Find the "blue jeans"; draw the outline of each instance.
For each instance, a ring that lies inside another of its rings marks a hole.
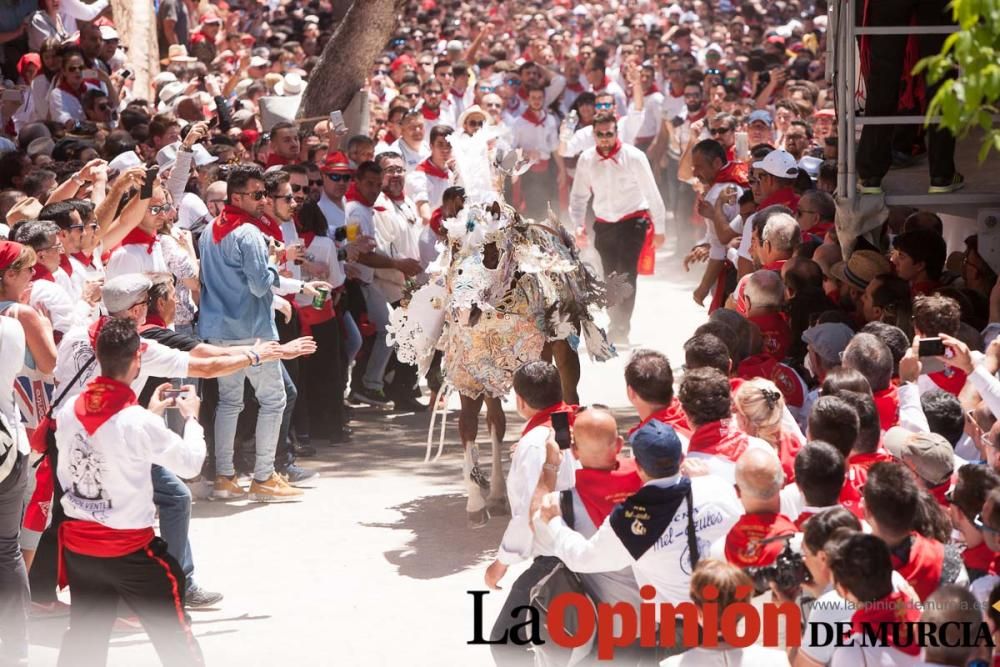
[[[376,331],[373,343],[362,380],[363,388],[378,391],[383,389],[385,372],[392,355],[392,349],[386,344],[386,327],[389,321],[389,305],[385,297],[379,288],[373,284],[363,285],[361,289],[365,299],[368,318],[372,325],[376,327]]]
[[[231,477],[236,473],[233,461],[234,444],[238,418],[244,407],[243,401],[245,380],[249,380],[259,406],[255,432],[255,452],[254,479],[261,482],[268,480],[274,472],[275,455],[286,401],[285,391],[280,361],[271,361],[243,369],[217,379],[219,397],[214,430],[215,437],[216,475]],[[211,340],[212,345],[231,346],[253,344],[251,340],[235,341]]]
[[[349,374],[351,364],[353,363],[363,344],[363,341],[359,329],[350,312],[345,312],[343,316],[343,344],[345,359],[345,368]]]
[[[5,659],[21,659],[28,657],[28,613],[30,598],[28,578],[18,540],[18,536],[24,504],[24,494],[30,469],[27,456],[16,451],[10,451],[9,456],[16,457],[15,466],[8,476],[0,483],[0,663]]]
[[[189,528],[191,515],[192,497],[189,489],[180,478],[170,471],[158,465],[152,465],[152,479],[155,505],[159,510],[160,537],[167,543],[167,551],[180,565],[185,576],[187,590],[191,590],[194,584],[193,579],[194,564],[189,538]]]
[[[280,363],[281,371],[286,400],[286,404],[284,409],[280,426],[275,465],[279,470],[283,470],[294,462],[294,457],[289,436],[292,417],[298,395],[298,391],[284,363]]]

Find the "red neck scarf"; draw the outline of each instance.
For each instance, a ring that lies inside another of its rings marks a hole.
[[[585,90],[583,84],[578,81],[576,82],[567,82],[566,88],[571,91],[578,94],[583,92]]]
[[[92,435],[109,419],[114,415],[129,406],[137,404],[136,396],[128,385],[104,376],[99,376],[89,383],[81,394],[77,398],[74,404],[74,412],[88,434]]]
[[[919,281],[911,283],[911,296],[926,296],[931,294],[941,286],[937,281],[929,280]]]
[[[168,326],[161,316],[149,313],[146,318],[145,323],[139,327],[139,332],[142,333],[150,329],[157,328],[166,329]]]
[[[794,523],[784,515],[773,513],[755,513],[753,514],[744,514],[730,530],[725,539],[725,555],[728,562],[740,568],[766,566],[772,564],[785,547],[785,541],[778,539],[767,541],[773,538],[794,534],[798,531]]]
[[[968,569],[981,571],[989,575],[995,575],[1000,573],[1000,554],[991,550],[985,542],[984,542],[975,547],[967,548],[962,555],[963,561]]]
[[[595,526],[600,526],[615,506],[639,490],[642,484],[638,475],[634,459],[619,457],[616,469],[610,471],[585,468],[581,468],[576,471],[576,491],[590,518]]]
[[[566,404],[565,402],[559,402],[539,411],[528,420],[523,429],[522,436],[525,435],[535,428],[544,425],[551,423],[551,414],[558,412],[570,412],[570,421],[572,424],[572,419],[576,412],[578,406]]]
[[[849,456],[846,462],[847,466],[847,482],[859,492],[861,492],[866,482],[869,470],[874,464],[882,462],[890,462],[894,461],[893,457],[883,450],[880,449],[874,452],[859,454],[853,454]]]
[[[51,282],[55,282],[52,272],[40,262],[36,262],[33,269],[33,280],[45,280]]]
[[[927,374],[928,376],[939,388],[957,397],[966,384],[967,374],[963,371],[956,368],[948,367],[942,371]]]
[[[435,121],[439,119],[441,114],[441,110],[440,106],[435,109],[430,109],[427,105],[422,105],[420,110],[422,115],[425,120]]]
[[[610,78],[606,75],[605,75],[601,84],[595,91],[595,93],[605,91],[611,83]]]
[[[137,227],[131,230],[121,242],[121,246],[130,245],[145,245],[147,254],[152,254],[155,243],[157,239],[156,234],[151,234]]]
[[[369,208],[373,207],[375,202],[372,200],[366,199],[357,187],[355,180],[352,180],[349,185],[344,197],[345,202],[358,202]]]
[[[542,127],[544,124],[547,117],[543,109],[540,115],[530,108],[529,107],[520,117],[531,123],[537,127]]]
[[[101,316],[88,327],[88,336],[91,347],[91,351],[96,354],[97,342],[97,338],[101,330],[108,319],[106,316]]]
[[[439,207],[433,211],[429,222],[429,226],[435,234],[440,236],[444,234],[442,227],[443,219],[442,209]]]
[[[599,156],[599,161],[610,160],[617,164],[617,154],[621,151],[622,143],[620,139],[616,139],[615,145],[613,146],[611,150],[605,153],[600,147],[596,148],[597,153]]]
[[[64,254],[60,254],[60,267],[68,276],[72,276],[73,268],[68,255]]]
[[[652,413],[629,431],[628,435],[630,436],[640,428],[651,421],[657,421],[669,425],[677,431],[682,433],[689,438],[692,432],[685,415],[682,409],[678,398],[674,397],[668,406]]]
[[[891,384],[887,389],[874,393],[874,397],[880,420],[881,429],[885,431],[899,423],[899,405],[898,388]]]
[[[772,313],[763,315],[756,315],[747,319],[757,325],[760,330],[763,346],[763,352],[780,361],[785,358],[791,343],[791,332],[788,323],[780,313]]]
[[[749,167],[746,163],[731,161],[717,172],[712,185],[723,183],[733,183],[738,185],[743,188],[749,188]]]
[[[773,193],[758,204],[758,211],[770,206],[778,204],[787,206],[794,211],[797,209],[799,198],[792,187],[787,187],[779,190]]]
[[[762,267],[763,270],[768,270],[775,271],[780,273],[783,267],[788,260],[786,259],[778,259]]]
[[[214,221],[212,232],[214,242],[218,243],[236,228],[244,224],[251,224],[260,230],[263,234],[279,241],[283,241],[283,235],[278,224],[266,218],[260,219],[254,217],[236,206],[226,204],[220,216]]]
[[[651,85],[648,91],[643,94],[648,97],[650,95],[661,92],[659,88],[655,81]]]
[[[268,158],[264,167],[279,166],[283,166],[291,163],[292,161],[283,157],[282,157],[273,151],[269,153]]]
[[[910,582],[921,601],[926,600],[940,584],[944,557],[944,547],[941,543],[918,534],[914,532],[902,545],[890,549],[893,568],[901,574],[906,580]]]
[[[86,87],[85,83],[81,83],[79,89],[73,89],[65,78],[61,78],[58,88],[66,92],[82,102],[82,97],[86,91]]]
[[[696,428],[689,441],[688,454],[697,453],[720,457],[735,462],[746,449],[748,445],[748,436],[743,432],[730,428],[728,420],[721,420]]]
[[[889,645],[893,648],[911,656],[918,656],[922,650],[916,638],[910,636],[907,623],[920,621],[920,611],[903,592],[893,592],[885,598],[859,606],[851,617],[852,632],[864,635],[866,624],[876,631],[882,623],[898,624],[898,632],[893,632],[893,626],[884,634]],[[903,645],[893,643],[897,638]]]
[[[528,97],[528,92],[525,86],[522,85],[517,92],[517,96],[522,100],[527,101]]]
[[[391,130],[387,130],[383,136],[383,142],[390,145],[395,142],[398,138]]]
[[[449,179],[449,172],[439,167],[431,161],[430,156],[417,165],[416,170],[426,173],[429,176],[442,179]]]
[[[72,254],[72,257],[76,259],[84,265],[92,268],[96,268],[93,262],[93,255],[89,256],[82,252],[77,252]]]

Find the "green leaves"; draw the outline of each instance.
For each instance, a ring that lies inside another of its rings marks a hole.
[[[979,155],[980,162],[984,161],[992,149],[1000,153],[1000,129],[994,127],[991,115],[997,114],[1000,97],[1000,0],[952,0],[953,15],[962,30],[947,36],[940,54],[922,59],[914,69],[914,74],[923,73],[929,84],[941,84],[928,106],[928,118],[941,115],[941,125],[960,137],[967,135],[970,129],[977,127],[985,133]]]

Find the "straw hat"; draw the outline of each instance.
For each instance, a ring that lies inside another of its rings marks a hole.
[[[860,290],[864,290],[875,277],[882,274],[891,272],[893,266],[886,258],[877,252],[870,250],[860,250],[854,252],[847,261],[838,263],[831,267],[830,272],[835,278],[848,283]]]

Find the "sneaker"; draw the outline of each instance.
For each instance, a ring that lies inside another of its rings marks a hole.
[[[403,395],[392,399],[394,411],[403,412],[411,412],[420,413],[428,411],[428,406],[409,396]]]
[[[883,194],[883,191],[881,183],[882,178],[868,178],[859,180],[859,192],[863,195],[879,195]]]
[[[351,399],[371,406],[380,407],[388,407],[391,403],[382,390],[374,390],[366,388],[362,388],[352,392],[350,397]]]
[[[245,496],[246,492],[237,482],[236,475],[231,478],[224,476],[217,476],[215,482],[211,497],[214,499],[238,499]]]
[[[484,508],[475,512],[467,512],[467,527],[471,529],[476,529],[484,527],[488,522],[490,518],[490,513]]]
[[[64,617],[69,615],[70,611],[70,605],[57,600],[56,601],[45,603],[35,602],[31,602],[29,614],[31,618],[38,619]]]
[[[960,174],[956,172],[950,179],[946,178],[932,178],[930,186],[928,190],[928,194],[942,194],[954,192],[964,187],[964,177]]]
[[[211,607],[215,605],[223,599],[223,594],[216,592],[208,591],[194,584],[187,592],[185,596],[185,607],[190,608],[202,608]]]
[[[278,502],[298,499],[304,492],[289,485],[281,476],[276,473],[272,473],[272,477],[262,483],[254,479],[250,487],[250,500],[257,502]]]
[[[319,472],[314,470],[306,469],[290,463],[288,466],[280,470],[278,473],[287,483],[293,486],[319,476]]]

